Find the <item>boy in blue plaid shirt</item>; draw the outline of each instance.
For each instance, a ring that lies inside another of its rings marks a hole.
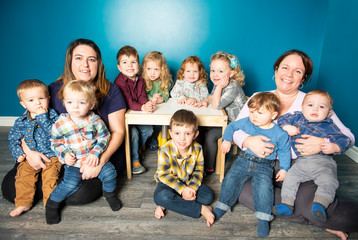
[[[80,172],[81,165],[86,164],[93,167],[98,166],[100,155],[106,150],[110,136],[110,134],[104,123],[99,116],[90,111],[95,107],[96,100],[95,91],[91,84],[83,81],[75,80],[64,86],[62,99],[68,113],[61,114],[52,129],[51,141],[52,143],[51,147],[57,155],[60,162],[65,165],[65,171],[63,180],[55,189],[51,194],[46,206],[46,220],[48,224],[56,224],[61,221],[59,208],[61,202],[74,193],[80,188],[82,180],[82,175]],[[98,176],[103,184],[103,193],[112,210],[116,211],[120,210],[121,204],[115,193],[117,182],[116,178],[117,174],[115,168],[110,162],[106,162]]]
[[[326,221],[326,214],[325,210],[334,199],[336,190],[339,185],[337,177],[337,165],[331,155],[344,153],[352,144],[350,139],[342,133],[329,117],[333,112],[332,107],[333,101],[330,95],[326,92],[322,90],[315,90],[308,93],[303,100],[302,108],[302,112],[296,112],[293,114],[286,114],[279,118],[278,123],[290,136],[290,144],[294,154],[298,157],[294,164],[288,172],[284,180],[281,193],[282,203],[273,207],[273,214],[278,215],[292,215],[294,208],[294,203],[299,185],[302,182],[313,180],[317,186],[312,207],[312,213],[315,218],[320,221]],[[300,147],[295,141],[299,138],[304,138],[305,134],[327,139],[330,141],[321,143],[321,153],[313,155],[306,155]]]
[[[52,126],[59,116],[54,109],[48,108],[50,98],[48,89],[46,85],[37,79],[31,79],[21,82],[17,89],[17,94],[20,100],[20,104],[26,109],[25,113],[17,119],[9,133],[9,148],[15,160],[18,164],[15,185],[16,193],[15,204],[16,208],[10,212],[10,216],[15,217],[26,211],[30,210],[34,198],[38,176],[42,170],[42,182],[43,202],[45,206],[52,191],[56,187],[61,165],[51,148],[50,138]],[[46,158],[43,158],[44,167],[39,169],[34,169],[30,162],[26,161],[26,155],[23,150],[22,145],[23,140],[30,149],[41,152]]]

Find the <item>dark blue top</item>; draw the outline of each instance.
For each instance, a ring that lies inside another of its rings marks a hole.
[[[340,132],[339,128],[334,124],[332,118],[327,118],[322,121],[318,122],[309,122],[303,115],[301,111],[296,111],[294,114],[288,113],[282,116],[278,119],[278,123],[281,127],[285,125],[291,125],[299,128],[300,132],[299,134],[294,136],[290,136],[290,140],[291,146],[295,152],[297,156],[301,156],[301,153],[297,151],[296,146],[295,148],[296,143],[296,139],[301,138],[301,134],[306,134],[314,136],[323,138],[327,138],[333,143],[337,144],[340,148],[340,152],[335,154],[341,154],[345,152],[350,146],[351,142],[350,138]],[[319,153],[323,155],[322,151]]]

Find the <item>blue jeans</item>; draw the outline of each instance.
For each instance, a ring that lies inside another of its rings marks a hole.
[[[225,211],[230,211],[230,208],[235,204],[246,181],[251,178],[252,187],[254,203],[255,215],[258,219],[270,221],[273,219],[271,212],[274,201],[273,184],[272,185],[273,169],[275,164],[274,160],[265,159],[259,158],[251,154],[241,151],[238,157],[226,175],[221,186],[219,201],[217,202],[216,207]]]
[[[59,185],[53,190],[50,196],[50,199],[56,202],[61,202],[76,192],[81,187],[82,181],[82,173],[79,172],[80,168],[75,167],[66,165],[64,167],[65,170],[63,179]],[[114,192],[117,184],[117,173],[113,165],[108,161],[102,168],[98,176],[98,177],[102,182],[102,187],[105,192]]]
[[[158,138],[157,140],[160,131],[162,130],[162,126],[160,125],[154,125],[153,128],[153,132],[151,136],[149,137],[148,142],[149,143],[147,143],[149,147],[157,147],[158,145]]]
[[[169,210],[191,217],[196,218],[200,218],[202,205],[209,205],[213,202],[214,198],[214,193],[209,187],[204,184],[201,185],[197,191],[196,196],[196,200],[192,201],[184,200],[178,192],[170,187],[166,185],[159,181],[157,187],[154,193],[154,202],[158,205],[163,207]]]
[[[132,125],[131,127],[130,125],[131,149],[131,155],[132,163],[139,161],[139,154],[138,152],[139,148],[143,147],[149,137],[152,135],[153,131],[153,126],[149,125]]]

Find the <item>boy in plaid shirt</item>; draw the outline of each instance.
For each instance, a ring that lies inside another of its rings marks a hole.
[[[196,219],[203,215],[207,222],[207,226],[211,226],[214,221],[214,216],[210,205],[214,199],[214,193],[209,187],[202,183],[204,167],[204,162],[202,146],[193,140],[199,135],[198,126],[198,121],[194,113],[188,110],[183,109],[175,112],[170,121],[170,128],[169,132],[172,139],[162,146],[158,152],[158,166],[154,177],[158,184],[154,194],[154,200],[157,205],[155,212],[155,217],[159,219],[164,216],[165,208]]]
[[[59,118],[53,126],[51,140],[52,144],[51,147],[55,152],[58,157],[60,162],[65,165],[65,171],[63,180],[54,190],[51,194],[46,206],[46,220],[48,224],[56,224],[61,221],[59,207],[61,202],[74,193],[81,187],[82,175],[80,172],[81,165],[86,164],[93,167],[98,165],[100,156],[105,150],[108,144],[110,134],[104,123],[99,116],[91,112],[96,103],[96,99],[95,92],[91,84],[83,81],[75,80],[64,86],[62,99],[68,113],[61,114]],[[112,163],[108,162],[103,166],[98,178],[103,182],[103,194],[113,211],[119,211],[121,204],[115,193],[117,182],[117,173]]]
[[[52,126],[59,116],[54,109],[48,108],[50,98],[48,89],[46,85],[37,79],[31,79],[21,82],[17,89],[17,94],[20,100],[20,104],[26,109],[25,113],[17,119],[8,136],[10,150],[15,160],[18,164],[15,185],[16,193],[15,204],[16,208],[10,212],[10,216],[15,217],[26,211],[30,210],[34,197],[36,188],[36,184],[39,174],[42,169],[42,182],[43,202],[45,206],[51,193],[56,186],[58,177],[61,167],[54,152],[51,149],[50,136]],[[38,169],[34,169],[32,165],[26,160],[26,155],[23,150],[22,145],[22,139],[29,148],[44,154],[43,162],[45,167]]]
[[[339,185],[337,177],[337,166],[331,154],[343,154],[352,145],[350,138],[341,133],[339,129],[333,122],[330,116],[333,112],[332,107],[333,101],[330,95],[326,92],[322,90],[315,90],[308,93],[305,97],[302,104],[302,112],[296,112],[293,114],[286,114],[278,119],[278,123],[290,136],[290,142],[293,153],[298,157],[294,164],[288,172],[284,180],[281,193],[281,204],[274,206],[273,211],[274,215],[292,215],[294,208],[294,204],[298,188],[300,183],[313,180],[317,186],[312,206],[312,214],[318,221],[326,222],[326,212],[325,210],[334,199],[336,190]],[[296,144],[296,139],[303,138],[305,134],[328,139],[330,141],[321,143],[321,153],[312,155],[305,155],[299,144]]]

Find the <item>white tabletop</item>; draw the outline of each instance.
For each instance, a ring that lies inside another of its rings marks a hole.
[[[164,115],[170,114],[170,115],[174,114],[177,110],[181,109],[185,109],[193,111],[195,115],[208,115],[223,116],[224,114],[222,110],[216,110],[211,107],[211,104],[207,107],[203,107],[199,108],[188,105],[182,104],[178,104],[177,102],[178,100],[170,98],[166,103],[157,104],[156,107],[155,112],[154,110],[153,114],[166,114]],[[143,111],[133,111],[133,110],[129,112],[131,113],[140,114],[149,114]]]

